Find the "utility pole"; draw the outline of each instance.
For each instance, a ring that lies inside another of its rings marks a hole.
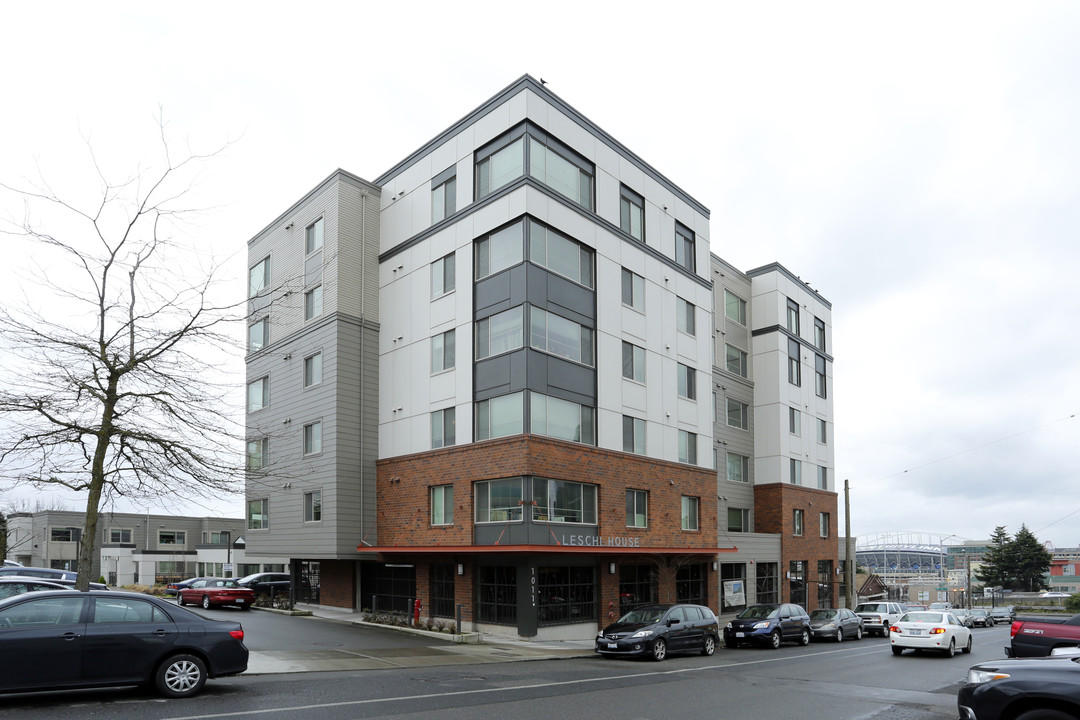
[[[855,557],[851,532],[849,479],[844,480],[845,532],[845,564],[846,588],[845,607],[851,609],[855,608]]]

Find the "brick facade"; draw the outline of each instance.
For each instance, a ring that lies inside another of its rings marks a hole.
[[[320,565],[320,604],[325,606],[345,608],[355,608],[355,599],[357,594],[356,579],[356,562],[351,560],[321,560]]]

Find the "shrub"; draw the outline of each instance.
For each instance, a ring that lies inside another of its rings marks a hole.
[[[1080,593],[1075,593],[1065,599],[1065,608],[1069,611],[1075,613],[1080,613]]]

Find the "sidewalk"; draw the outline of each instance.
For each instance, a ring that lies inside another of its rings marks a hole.
[[[373,670],[382,669],[480,664],[578,657],[592,657],[594,653],[592,640],[544,642],[528,642],[481,634],[479,642],[467,643],[434,642],[428,647],[381,650],[375,655],[336,649],[324,649],[308,651],[254,651],[250,653],[247,675],[304,672]],[[315,617],[366,625],[359,620],[357,613],[316,606],[304,606]]]

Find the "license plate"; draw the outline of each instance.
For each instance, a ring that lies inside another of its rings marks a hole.
[[[237,599],[237,603],[240,604],[242,604],[246,601],[243,599]]]
[[[736,637],[740,637],[740,638],[745,636],[745,633],[741,632],[736,632],[735,635]]]
[[[908,631],[908,634],[913,635],[922,635],[924,631],[917,629],[913,629]]]
[[[616,643],[608,643],[607,645],[608,649],[616,649],[618,648],[618,644]]]

